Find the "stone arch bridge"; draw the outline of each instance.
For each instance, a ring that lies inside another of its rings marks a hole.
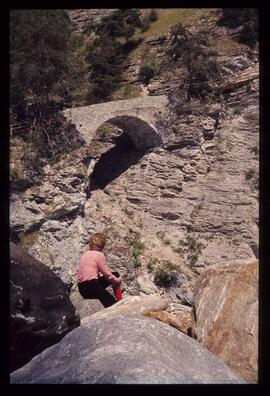
[[[132,99],[114,101],[90,105],[81,107],[69,108],[63,111],[64,116],[70,121],[75,124],[77,129],[86,143],[89,144],[94,136],[97,129],[104,123],[108,121],[126,132],[130,137],[134,145],[138,150],[148,148],[159,146],[163,145],[161,133],[158,124],[158,119],[164,111],[168,101],[166,94],[158,96],[145,96]]]

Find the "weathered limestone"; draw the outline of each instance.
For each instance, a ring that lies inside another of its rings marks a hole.
[[[72,289],[73,296],[77,294],[76,279],[79,257],[87,247],[89,233],[107,231],[108,239],[105,251],[111,269],[120,271],[124,279],[123,285],[125,295],[146,294],[157,288],[160,293],[166,294],[170,301],[169,305],[174,313],[183,305],[193,306],[193,285],[199,275],[205,268],[258,257],[258,148],[259,144],[258,121],[258,62],[238,54],[223,58],[227,68],[232,63],[235,79],[228,84],[224,101],[204,105],[200,102],[182,103],[179,98],[172,115],[173,102],[165,111],[165,96],[151,96],[65,110],[66,118],[70,112],[79,130],[90,139],[85,142],[91,146],[73,152],[58,163],[44,167],[44,177],[41,185],[28,188],[25,192],[12,196],[10,217],[12,231],[31,253],[55,271]],[[102,138],[94,129],[104,122],[115,119],[133,138],[134,151],[114,150],[114,146],[119,143],[119,131],[107,132]],[[178,284],[168,289],[155,285],[153,281],[158,268],[167,266],[166,262],[178,269]],[[162,138],[162,146],[138,151],[139,143],[146,144],[148,135],[152,144],[158,136]],[[100,188],[97,184],[88,196],[85,187],[93,182],[96,169],[96,179],[108,177]],[[132,244],[134,239],[145,246],[135,261],[136,253]],[[113,163],[119,166],[126,161],[126,165],[113,177],[109,177]],[[107,151],[118,152],[106,162]],[[137,126],[144,135],[136,134]],[[140,128],[144,123],[148,125],[147,129]],[[88,110],[94,111],[90,118]],[[145,280],[145,273],[151,282]],[[80,304],[78,296],[74,299]]]
[[[158,288],[157,287],[150,278],[147,274],[142,274],[137,277],[137,281],[140,289],[140,293],[148,295],[154,294],[158,292]]]
[[[194,299],[196,314],[196,321],[195,330],[198,341],[212,352],[221,357],[223,361],[242,376],[248,383],[256,383],[258,379],[258,261],[252,262],[237,263],[225,266],[215,267],[207,270],[201,274],[195,286]]]
[[[90,232],[108,231],[108,242],[105,253],[112,268],[120,271],[124,278],[124,286],[128,295],[133,295],[147,292],[140,277],[147,269],[148,264],[157,260],[150,271],[151,283],[158,265],[167,260],[188,276],[184,283],[169,297],[176,303],[192,302],[192,284],[199,273],[208,266],[233,262],[237,259],[254,259],[258,253],[258,192],[255,187],[256,177],[258,170],[258,157],[253,150],[258,146],[258,108],[253,97],[254,104],[238,113],[224,113],[218,104],[208,105],[205,109],[194,106],[183,106],[181,117],[172,120],[168,117],[167,131],[164,135],[164,148],[155,148],[142,155],[104,188],[92,191],[88,200],[84,191],[89,179],[89,152],[96,152],[95,160],[97,165],[100,153],[113,147],[115,141],[108,133],[104,147],[98,139],[92,140],[89,150],[84,149],[76,150],[58,163],[45,169],[44,182],[39,186],[32,187],[11,200],[11,228],[16,234],[22,233],[21,239],[29,248],[30,253],[52,268],[76,292],[76,277],[79,257],[87,246]],[[136,234],[146,247],[140,255],[141,268],[135,269],[131,241]],[[255,174],[250,180],[246,180],[246,172],[252,168]],[[104,162],[103,172],[108,174],[108,167]],[[99,150],[94,149],[95,144],[100,144]],[[189,285],[184,292],[184,284]],[[55,202],[60,205],[54,209]],[[67,201],[65,205],[60,197]],[[119,155],[114,162],[119,160]]]

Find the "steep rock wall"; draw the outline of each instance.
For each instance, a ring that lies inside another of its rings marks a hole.
[[[149,293],[157,288],[153,283],[158,268],[165,266],[178,274],[173,288],[158,287],[159,293],[171,296],[171,310],[176,310],[185,305],[192,305],[193,283],[205,268],[238,260],[253,259],[258,256],[258,146],[259,140],[258,127],[258,59],[244,51],[240,54],[220,54],[220,61],[224,69],[224,94],[222,99],[209,105],[198,103],[187,105],[179,100],[173,112],[171,103],[158,122],[163,140],[163,147],[151,149],[137,156],[136,148],[128,153],[129,159],[135,158],[100,189],[96,188],[89,197],[87,190],[93,169],[98,163],[102,172],[107,173],[110,165],[102,155],[117,146],[117,137],[109,134],[91,140],[90,145],[74,151],[55,164],[45,166],[43,183],[11,195],[10,215],[12,235],[36,257],[52,268],[76,293],[76,274],[80,255],[87,247],[89,233],[107,230],[109,239],[105,252],[112,269],[119,269],[124,277],[124,292],[128,294]],[[138,258],[133,246],[139,241],[145,245]],[[126,160],[119,153],[112,159],[116,165]]]

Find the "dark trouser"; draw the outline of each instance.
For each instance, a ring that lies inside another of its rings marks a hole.
[[[116,303],[117,301],[106,289],[109,285],[113,285],[103,276],[102,276],[97,279],[93,279],[89,281],[79,282],[78,284],[78,288],[80,293],[84,299],[99,299],[101,303],[102,303],[104,307],[108,307]],[[111,272],[114,276],[118,277],[120,276],[118,272]]]

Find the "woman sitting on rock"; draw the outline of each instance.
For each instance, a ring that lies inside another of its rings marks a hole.
[[[89,242],[90,249],[83,254],[80,259],[79,271],[77,279],[78,281],[78,288],[80,293],[84,299],[99,299],[104,307],[108,307],[122,299],[122,293],[120,287],[122,280],[118,272],[111,272],[108,267],[103,251],[106,241],[104,234],[96,233],[91,236]],[[113,285],[114,293],[117,299],[114,298],[106,289],[109,285]]]

